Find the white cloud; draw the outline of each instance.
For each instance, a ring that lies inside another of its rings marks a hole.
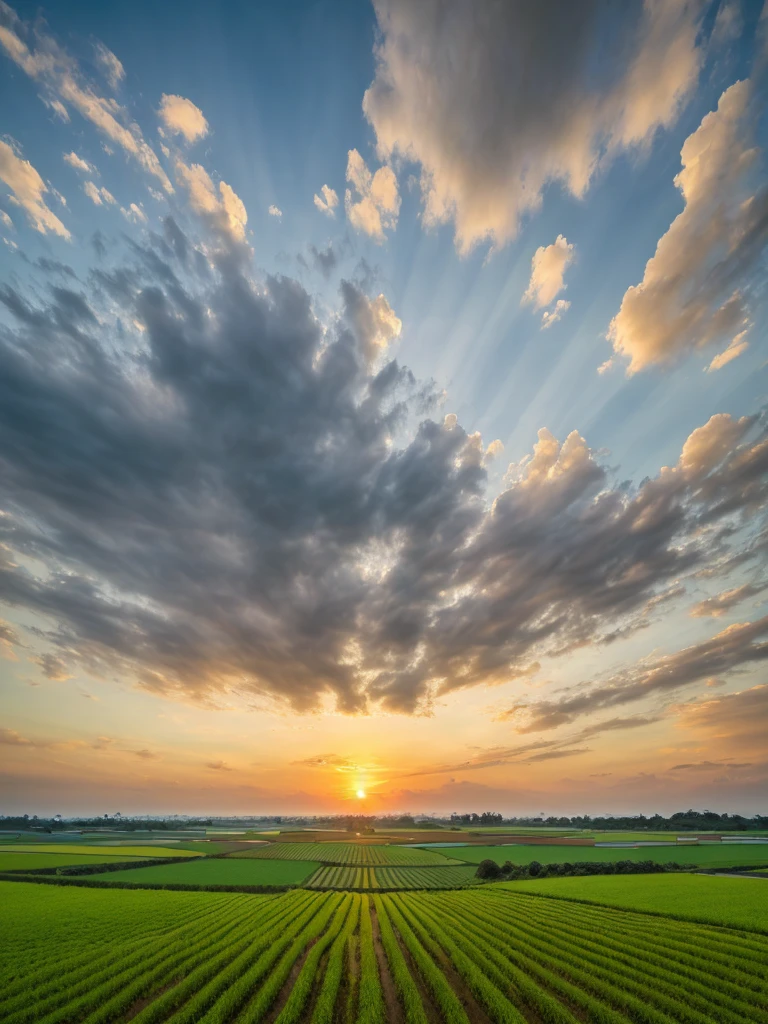
[[[560,320],[564,314],[570,307],[571,304],[569,300],[559,299],[552,310],[545,310],[542,316],[541,329],[546,329],[550,327],[556,322]]]
[[[12,191],[10,198],[13,203],[23,209],[34,229],[43,234],[50,232],[69,239],[71,234],[56,215],[49,209],[43,197],[48,190],[47,186],[37,171],[29,161],[25,160],[7,143],[0,140],[0,178]]]
[[[188,143],[192,143],[205,136],[208,132],[208,124],[201,110],[193,103],[189,99],[176,95],[163,94],[158,112],[159,117],[166,129],[172,133],[182,135]]]
[[[147,223],[147,218],[141,206],[132,202],[128,208],[121,207],[120,210],[121,214],[128,220],[134,223]]]
[[[207,171],[199,164],[186,165],[181,160],[177,160],[176,165],[177,176],[187,189],[193,209],[198,213],[210,217],[216,227],[238,241],[244,241],[247,221],[247,211],[242,201],[226,182],[219,182],[218,196],[215,187]]]
[[[8,230],[14,230],[13,222],[9,215],[4,211],[0,209],[0,223]]]
[[[268,211],[269,215],[278,218],[282,218],[282,212],[280,208],[273,204],[269,206]]]
[[[339,200],[338,195],[335,190],[324,184],[320,190],[321,194],[315,193],[313,201],[316,207],[322,212],[331,217],[335,217],[335,210],[338,205]]]
[[[95,53],[97,62],[100,66],[108,82],[113,89],[117,88],[125,77],[125,70],[120,60],[103,43],[99,42],[95,46]]]
[[[619,153],[648,143],[657,129],[671,125],[697,79],[702,57],[697,41],[702,4],[680,0],[645,0],[644,5],[610,5],[608,0],[582,5],[569,0],[501,2],[490,0],[451,4],[441,0],[374,0],[381,36],[375,50],[378,70],[364,98],[363,109],[376,134],[379,158],[388,161],[396,154],[419,165],[424,225],[453,222],[457,249],[463,253],[484,239],[500,247],[515,235],[521,214],[539,207],[545,185],[557,181],[576,196],[583,196],[596,172]]]
[[[91,174],[97,173],[95,168],[85,160],[80,157],[73,151],[72,152],[64,154],[63,158],[65,162],[75,170]]]
[[[368,362],[372,363],[378,355],[386,351],[390,343],[401,334],[402,322],[397,316],[384,295],[380,294],[375,299],[370,299],[345,282],[342,282],[342,294],[345,304],[347,317],[353,328]]]
[[[49,36],[38,30],[35,36],[40,49],[30,49],[19,34],[28,34],[29,28],[7,5],[2,4],[0,11],[0,45],[14,62],[42,87],[44,101],[64,119],[69,120],[67,105],[74,107],[86,119],[133,157],[145,170],[160,180],[166,191],[173,192],[172,186],[155,153],[144,139],[138,126],[131,121],[127,111],[114,100],[100,96],[89,83],[83,80],[78,63]]]
[[[104,187],[100,188],[91,181],[86,181],[83,186],[83,190],[95,205],[102,205],[105,203],[113,205],[116,201],[110,192]]]
[[[686,139],[681,152],[682,168],[675,180],[684,200],[684,208],[658,242],[654,256],[647,262],[642,282],[626,291],[619,311],[611,323],[608,335],[617,354],[629,360],[628,375],[654,365],[668,365],[691,352],[725,342],[729,345],[708,367],[713,371],[739,355],[748,346],[744,338],[750,325],[748,297],[752,282],[758,271],[768,233],[768,190],[755,184],[760,153],[753,143],[750,82],[739,81],[722,93],[716,110],[706,115],[695,132]]]
[[[541,309],[550,305],[556,297],[566,286],[564,282],[564,274],[574,257],[574,246],[562,235],[558,235],[554,243],[547,246],[539,246],[532,259],[530,281],[523,298],[524,302],[533,304],[535,309]]]
[[[391,168],[387,166],[381,167],[373,175],[358,151],[354,149],[349,151],[346,177],[352,188],[345,191],[345,209],[350,223],[358,230],[362,231],[380,242],[384,240],[386,230],[392,229],[396,226],[400,207],[400,198],[398,190],[397,180]]]

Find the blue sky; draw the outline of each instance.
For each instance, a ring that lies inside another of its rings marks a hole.
[[[455,764],[455,785],[484,779],[489,801],[528,800],[511,782],[508,768],[532,730],[548,752],[549,729],[575,723],[569,693],[596,694],[595,715],[615,703],[598,695],[601,678],[620,690],[639,667],[698,647],[729,625],[751,627],[765,614],[762,465],[766,404],[765,230],[756,211],[765,200],[765,19],[760,2],[630,4],[622,14],[595,3],[587,28],[540,30],[534,4],[511,4],[499,26],[432,1],[418,15],[396,0],[372,6],[351,3],[230,5],[17,4],[0,25],[62,62],[48,79],[0,51],[1,136],[17,161],[28,161],[48,187],[42,198],[63,229],[36,230],[6,172],[0,207],[13,222],[0,249],[0,280],[44,315],[52,360],[77,366],[66,347],[92,334],[122,373],[162,349],[141,300],[171,280],[147,272],[170,216],[223,287],[231,264],[258,291],[273,274],[297,281],[322,332],[314,365],[346,328],[356,335],[365,382],[389,360],[409,369],[386,401],[405,403],[385,442],[404,465],[424,418],[469,438],[457,459],[484,482],[465,496],[467,518],[483,503],[485,522],[460,535],[448,527],[449,494],[434,512],[434,537],[453,536],[463,559],[481,535],[475,568],[451,568],[452,589],[435,592],[422,637],[398,663],[403,624],[370,655],[349,654],[367,641],[360,623],[334,648],[339,623],[292,636],[297,652],[323,632],[321,649],[266,670],[268,643],[218,675],[209,666],[219,642],[170,669],[158,634],[144,636],[140,661],[83,618],[58,618],[51,603],[5,592],[13,658],[1,664],[15,759],[24,745],[40,750],[109,733],[111,749],[147,751],[172,774],[185,757],[185,787],[197,776],[193,737],[218,701],[248,708],[255,729],[322,720],[319,749],[339,748],[326,770],[388,775],[396,744],[364,755],[377,714],[415,716],[426,762]],[[76,502],[37,482],[14,469],[6,500],[19,525],[8,534],[16,565],[40,580],[62,572],[98,588],[102,601],[144,602],[166,621],[176,614],[159,590],[123,574],[126,559],[148,569],[157,555],[137,491],[122,495],[136,536],[110,567],[104,552],[126,538],[106,524],[98,555],[63,537],[77,504],[106,490],[93,437],[65,454],[48,451],[53,465],[95,462]],[[494,525],[494,499],[533,485],[531,451],[543,427],[561,444],[573,432],[574,463],[564,448],[548,483],[588,466],[594,482],[565,513],[547,502],[526,512],[543,523],[537,585],[545,592],[547,555],[571,529],[551,592],[534,611],[512,602],[516,567],[505,561],[505,601],[479,612],[497,581],[487,558],[511,558]],[[593,500],[657,501],[642,481],[667,488],[662,466],[686,480],[679,531],[628,561],[625,578],[644,578],[627,604],[581,607],[580,587],[618,584],[610,565],[579,567],[578,535]],[[747,651],[639,706],[649,722],[607,728],[639,737],[623,771],[635,807],[635,778],[648,750],[682,761],[686,742],[702,761],[708,733],[681,742],[679,720],[709,714],[708,686],[751,702],[764,677],[759,628]],[[54,106],[70,70],[155,154],[156,174],[69,103],[68,120]],[[355,557],[395,567],[420,509],[387,534],[385,502],[358,539]],[[355,212],[352,154],[395,195],[378,237]],[[306,585],[320,605],[333,603],[310,553],[324,529],[317,520],[303,568],[281,592],[291,614],[304,614],[298,591]],[[205,130],[187,137],[159,115],[163,96],[182,98],[204,118]],[[373,609],[416,608],[418,583],[402,579],[390,595],[372,586],[359,601]],[[692,470],[679,461],[686,440],[713,417],[710,466]],[[567,263],[548,277],[551,299],[536,301],[534,262],[555,252],[558,238],[570,249]],[[765,766],[751,755],[748,775],[715,783],[749,810]],[[252,527],[227,525],[232,511],[196,526],[213,548],[236,535],[245,552]],[[7,303],[0,313],[10,347],[35,346],[36,326]],[[139,260],[147,276],[128,304],[100,279]],[[189,735],[140,725],[174,700],[195,718]],[[319,799],[313,764],[291,770],[299,795],[282,794],[305,810]],[[216,296],[187,263],[177,278],[209,314]],[[323,682],[324,666],[360,656],[355,685]],[[574,791],[618,755],[615,743],[587,751],[583,737],[573,749],[597,759]],[[51,429],[42,391],[18,437]],[[284,466],[257,501],[294,502]],[[542,767],[524,786],[534,803],[562,778]],[[246,228],[225,219],[223,181],[248,211]],[[94,318],[67,333],[62,316],[87,317],[54,289],[80,296]],[[698,139],[706,139],[705,157],[688,163],[688,204],[676,176]],[[275,601],[253,578],[238,614]],[[97,699],[83,727],[69,700],[76,689]],[[734,155],[709,179],[700,167],[719,144]],[[97,47],[115,54],[125,74],[106,82]],[[242,785],[273,792],[241,752]],[[407,799],[397,773],[382,788],[382,807]],[[521,614],[530,627],[520,651],[504,635],[503,614],[513,634]],[[645,266],[666,239],[663,273],[654,287]],[[436,808],[454,796],[438,788],[408,798]],[[326,185],[337,195],[336,207],[324,214],[312,199]],[[242,482],[261,476],[258,453],[236,470]],[[476,603],[450,630],[437,625],[470,598]],[[2,457],[31,465],[21,440]],[[197,196],[188,174],[197,166],[209,177]],[[130,724],[131,740],[111,737],[122,714]],[[239,450],[241,422],[226,436],[227,453]],[[643,282],[646,306],[629,309],[633,291]],[[83,192],[87,182],[108,192],[98,204]],[[484,613],[496,622],[493,642],[479,628]],[[210,569],[201,564],[189,573],[190,592]],[[258,546],[247,556],[263,568],[269,550]],[[452,646],[464,629],[472,636],[463,655]],[[429,219],[429,195],[447,205]],[[530,91],[530,117],[514,93]],[[49,546],[31,538],[36,529],[57,540]],[[308,665],[317,683],[297,682]],[[725,741],[717,772],[732,754]],[[737,475],[748,461],[755,479]]]

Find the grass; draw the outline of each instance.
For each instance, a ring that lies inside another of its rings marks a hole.
[[[317,862],[217,858],[194,860],[190,862],[122,870],[89,877],[102,878],[111,882],[130,882],[138,884],[241,885],[299,885],[320,867]]]
[[[356,866],[413,865],[425,866],[436,865],[443,866],[456,862],[435,851],[423,850],[419,848],[379,845],[368,846],[351,843],[277,843],[247,851],[241,851],[231,855],[232,859],[259,859],[314,860],[324,863]]]
[[[450,853],[451,858],[478,865],[483,859],[490,859],[502,864],[508,861],[518,865],[527,865],[534,861],[542,863],[614,862],[624,860],[652,860],[659,863],[675,862],[682,865],[694,865],[706,868],[724,868],[751,865],[768,865],[768,846],[742,847],[713,845],[684,847],[607,848],[518,844],[520,845],[451,847]]]
[[[0,1019],[5,1024],[102,1024],[129,1020],[134,1024],[331,1024],[385,1024],[391,1006],[403,1024],[491,1022],[498,1024],[713,1024],[756,1024],[768,1015],[768,987],[765,980],[768,936],[531,894],[537,882],[523,888],[495,885],[450,892],[412,892],[366,895],[295,891],[273,895],[54,888],[17,883],[0,883],[4,953],[0,966]],[[738,887],[750,881],[656,876],[637,881],[728,882]],[[190,871],[214,862],[183,865]]]
[[[586,901],[606,906],[672,916],[683,919],[768,932],[768,885],[760,879],[709,876],[686,874],[662,874],[626,876],[595,876],[588,878],[564,878],[502,883],[497,887],[533,896],[558,897],[565,900]]]

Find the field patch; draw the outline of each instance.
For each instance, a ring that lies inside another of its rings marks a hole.
[[[116,859],[109,857],[95,858],[91,856],[82,856],[74,854],[66,854],[28,853],[18,852],[10,853],[0,852],[0,872],[28,871],[37,869],[67,867],[92,864],[109,863]],[[139,860],[143,858],[130,858],[126,857],[125,860]]]
[[[360,845],[353,843],[290,843],[286,844],[271,844],[266,847],[258,847],[253,850],[234,853],[227,859],[259,859],[312,860],[330,864],[360,866],[399,866],[412,865],[417,866],[444,865],[458,863],[438,852],[417,848],[380,845]]]
[[[688,920],[759,930],[768,933],[768,882],[759,879],[686,874],[662,874],[626,876],[595,876],[588,878],[560,878],[501,883],[491,887],[509,890],[534,897],[538,895],[583,901],[618,908],[651,912]]]
[[[198,885],[298,885],[307,879],[320,866],[316,861],[292,861],[216,858],[212,859],[196,859],[183,863],[160,865],[116,871],[88,877],[114,882],[126,882],[157,885],[173,884]]]
[[[642,915],[636,912],[531,896],[496,885],[451,892],[357,893],[295,891],[274,895],[60,889],[16,883],[0,884],[5,956],[0,971],[0,1020],[17,1024],[83,1024],[100,1021],[242,1024],[325,1024],[339,1022],[423,1024],[576,1024],[580,1021],[603,1021],[607,1024],[709,1024],[713,1020],[749,1024],[765,1019],[768,1003],[764,972],[768,951],[768,936]]]
[[[57,855],[68,854],[74,854],[85,857],[97,856],[103,859],[111,858],[124,859],[132,857],[194,857],[197,853],[180,848],[149,845],[99,846],[72,843],[70,844],[19,844],[0,848],[0,854],[15,853],[53,854]]]
[[[447,889],[456,888],[476,882],[476,869],[472,866],[449,866],[433,867],[427,866],[379,867],[323,866],[306,883],[307,888],[345,890],[371,890]]]
[[[527,865],[534,861],[544,864],[561,863],[636,861],[650,860],[663,864],[671,862],[708,868],[723,868],[745,866],[768,866],[768,845],[758,845],[749,847],[721,844],[666,847],[617,848],[519,844],[506,846],[469,846],[450,849],[450,856],[454,859],[476,864],[485,859],[490,859],[500,864],[510,861],[517,865]]]

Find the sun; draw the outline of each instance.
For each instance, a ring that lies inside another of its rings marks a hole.
[[[366,795],[365,790],[361,789],[357,789],[356,794],[357,798],[361,799],[365,799]]]

